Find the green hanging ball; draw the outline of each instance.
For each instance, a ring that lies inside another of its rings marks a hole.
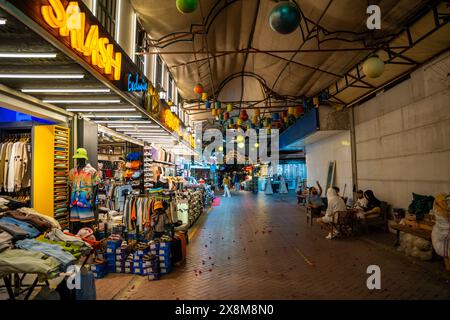
[[[198,0],[176,0],[176,4],[177,8],[180,12],[185,14],[194,12],[197,8],[198,4]]]
[[[281,34],[289,34],[296,30],[300,24],[301,16],[300,12],[295,4],[288,1],[282,1],[274,7],[271,12],[269,18],[269,23],[271,28],[275,31]]]

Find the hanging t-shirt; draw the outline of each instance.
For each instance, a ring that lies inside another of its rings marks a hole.
[[[97,171],[88,163],[82,170],[78,171],[78,168],[71,169],[69,173],[69,182],[71,187],[70,204],[71,209],[70,218],[72,222],[80,221],[85,223],[94,221],[95,217],[94,212],[94,195],[93,188],[99,184],[100,182]]]

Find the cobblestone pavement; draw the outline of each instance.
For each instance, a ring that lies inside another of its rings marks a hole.
[[[203,216],[197,223],[197,230],[192,230],[186,263],[158,281],[148,281],[145,277],[121,274],[111,274],[97,282],[97,295],[99,299],[237,299],[241,300],[256,299],[450,299],[449,277],[441,263],[426,262],[437,272],[432,272],[407,258],[358,238],[324,240],[325,232],[316,225],[306,226],[305,210],[297,206],[294,196],[268,195],[254,195],[245,191],[230,198],[221,198],[222,204]],[[368,265],[378,265],[381,269],[381,290],[369,290],[366,285],[368,276],[366,272]]]

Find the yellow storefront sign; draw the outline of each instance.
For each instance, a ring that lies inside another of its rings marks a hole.
[[[86,30],[86,17],[85,13],[80,11],[78,2],[74,1],[70,1],[66,9],[60,0],[49,0],[50,5],[45,5],[41,7],[41,11],[43,18],[48,25],[54,29],[59,29],[59,35],[62,37],[70,37],[70,43],[72,48],[87,57],[91,57],[91,64],[102,69],[105,75],[113,75],[114,80],[121,80],[122,53],[114,51],[114,45],[110,43],[109,38],[99,36],[99,25],[90,25],[89,30]]]

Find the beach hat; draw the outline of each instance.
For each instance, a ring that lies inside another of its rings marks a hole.
[[[74,154],[73,159],[84,159],[88,160],[88,154],[86,149],[84,148],[78,148],[76,151],[75,156]]]

